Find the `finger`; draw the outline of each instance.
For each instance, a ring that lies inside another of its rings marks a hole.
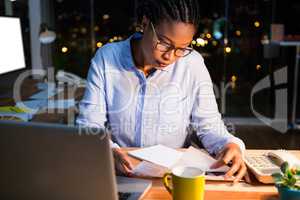
[[[233,164],[229,170],[225,175],[225,178],[229,178],[233,176],[240,168],[241,166],[241,162],[240,160],[236,158],[236,160],[235,158]]]
[[[118,175],[124,175],[125,173],[125,171],[120,163],[115,163],[115,168],[117,172]]]
[[[131,173],[132,171],[132,169],[129,169],[125,163],[123,163],[124,161],[123,159],[121,163],[120,163],[124,172],[127,174],[127,173]]]
[[[226,152],[222,159],[223,161],[226,165],[229,164],[229,163],[233,158],[235,155],[236,154],[232,151],[227,151],[229,152]]]
[[[125,175],[128,176],[132,176],[133,174],[132,170],[129,169],[125,166],[124,165],[125,169]]]
[[[225,151],[224,150],[220,152],[216,157],[217,161],[210,166],[210,169],[215,169],[220,167],[224,165],[225,165],[225,164],[222,159],[224,155]]]
[[[225,165],[225,164],[221,158],[220,160],[218,160],[210,166],[210,169],[216,169],[220,167]]]
[[[124,164],[126,166],[127,166],[128,169],[132,170],[133,168],[133,166],[130,161],[127,155],[117,149],[114,151],[115,155],[115,160],[116,158],[117,162]]]
[[[238,173],[235,178],[234,180],[234,184],[235,183],[239,182],[246,173],[247,171],[247,167],[246,169],[245,165],[241,165],[240,169],[239,169]]]
[[[246,171],[246,173],[244,177],[246,182],[247,183],[251,183],[251,181],[248,171]]]
[[[118,171],[122,173],[124,175],[131,175],[132,173],[133,172],[124,165],[125,164],[119,163],[118,162],[117,167]]]
[[[215,169],[220,167],[224,165],[227,165],[232,159],[234,155],[234,154],[229,151],[230,152],[222,153],[219,157],[218,161],[213,164],[210,168],[213,169]]]
[[[132,170],[133,169],[133,165],[132,164],[127,156],[123,155],[122,157],[122,161],[121,161],[128,169]]]

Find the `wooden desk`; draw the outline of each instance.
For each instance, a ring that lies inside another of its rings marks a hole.
[[[277,190],[274,185],[265,185],[260,183],[256,181],[254,177],[252,177],[253,183],[249,184],[242,182],[238,183],[233,186],[230,182],[214,181],[206,181],[205,192],[205,200],[278,200],[278,194]],[[152,188],[149,191],[144,198],[143,200],[172,199],[170,194],[166,191],[160,178],[152,178],[153,184]],[[130,157],[132,162],[135,166],[141,162],[140,160]],[[248,152],[255,153],[261,153],[263,150],[247,150]],[[289,151],[295,154],[300,159],[300,151]],[[124,148],[123,151],[127,152],[135,148]]]

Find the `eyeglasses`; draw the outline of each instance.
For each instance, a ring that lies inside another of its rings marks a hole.
[[[181,48],[177,48],[173,45],[159,40],[158,36],[155,30],[154,26],[152,22],[150,22],[155,39],[157,41],[155,46],[155,50],[156,49],[162,52],[166,52],[170,51],[174,49],[174,52],[175,56],[180,57],[184,57],[190,54],[193,50],[193,48],[191,47]]]

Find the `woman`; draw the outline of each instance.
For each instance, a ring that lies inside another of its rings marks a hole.
[[[141,147],[162,144],[175,148],[182,147],[187,135],[186,128],[191,124],[197,132],[197,135],[209,153],[217,155],[220,159],[211,167],[216,168],[226,164],[233,163],[225,177],[236,175],[235,181],[239,181],[246,173],[246,167],[242,159],[242,154],[245,148],[241,140],[229,134],[226,129],[217,108],[211,80],[201,55],[192,49],[190,45],[198,27],[199,19],[199,11],[197,0],[143,0],[137,9],[139,21],[144,33],[135,33],[125,41],[108,44],[99,49],[92,60],[87,80],[87,86],[84,97],[80,104],[80,114],[77,120],[77,125],[103,127],[108,124],[112,131],[112,140],[111,144],[114,154],[116,167],[118,171],[128,175],[131,174],[132,166],[127,156],[119,151],[119,146],[126,147]]]

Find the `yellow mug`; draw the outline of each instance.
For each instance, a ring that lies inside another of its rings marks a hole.
[[[163,181],[165,187],[168,191],[173,197],[174,200],[203,200],[204,198],[205,186],[205,178],[204,173],[205,172],[200,169],[192,167],[181,166],[173,168],[172,173],[168,173],[164,174]]]

